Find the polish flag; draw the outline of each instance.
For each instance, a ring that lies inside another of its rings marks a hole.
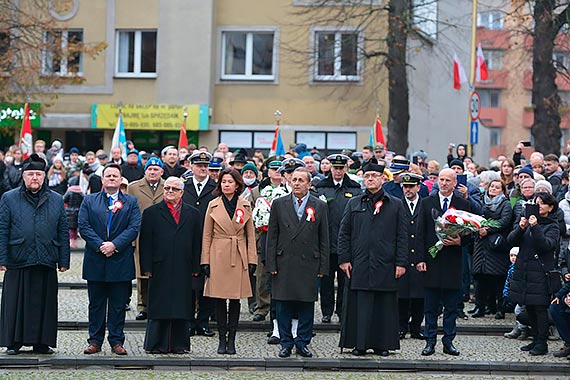
[[[454,81],[453,85],[455,90],[460,90],[462,82],[463,83],[467,83],[468,79],[464,69],[456,53],[454,53],[453,62],[453,73]]]
[[[476,60],[476,81],[479,82],[484,81],[488,79],[488,70],[481,46],[481,44],[478,44]]]

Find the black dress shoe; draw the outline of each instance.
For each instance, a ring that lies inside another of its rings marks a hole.
[[[477,308],[477,309],[472,315],[473,318],[481,318],[485,316],[485,309],[483,308]]]
[[[468,310],[468,314],[472,314],[476,312],[476,311],[480,308],[476,306],[472,309]]]
[[[326,315],[322,317],[322,323],[331,323],[331,317],[330,315]]]
[[[411,337],[412,339],[425,340],[425,335],[424,337],[423,333],[419,332],[420,333],[411,333]]]
[[[255,322],[260,322],[265,320],[265,316],[264,316],[260,314],[255,314],[252,320]]]
[[[291,353],[291,348],[281,348],[278,355],[279,357],[284,358],[290,357]]]
[[[281,344],[280,343],[280,338],[277,337],[272,335],[268,340],[268,344],[273,345]]]
[[[389,356],[389,351],[387,350],[374,349],[374,354],[385,357]]]
[[[505,313],[501,311],[498,311],[495,315],[495,319],[499,320],[504,319],[505,319]]]
[[[46,345],[36,345],[38,346],[33,346],[33,353],[45,355],[50,355],[55,353],[55,350],[54,350],[50,347]]]
[[[301,348],[296,347],[296,353],[304,357],[305,357],[309,358],[313,356],[312,352],[309,350],[307,346],[305,346]]]
[[[461,319],[468,320],[468,317],[463,310],[458,310],[457,313],[457,318]]]
[[[216,334],[207,327],[204,328],[198,328],[196,331],[196,335],[199,335],[208,337],[212,337]]]
[[[354,348],[351,352],[352,355],[357,356],[365,356],[366,354],[366,350],[361,350]]]
[[[451,343],[444,345],[443,352],[443,353],[454,356],[458,356],[460,355],[460,351],[456,349],[452,343]]]
[[[138,313],[135,318],[137,320],[146,320],[147,318],[147,312],[142,311]]]
[[[9,348],[6,351],[6,355],[18,355],[20,353],[19,349]]]
[[[403,331],[400,331],[399,334],[399,338],[400,340],[405,339],[407,332]]]
[[[435,344],[431,343],[427,343],[424,349],[422,350],[421,355],[424,356],[429,356],[435,353]]]

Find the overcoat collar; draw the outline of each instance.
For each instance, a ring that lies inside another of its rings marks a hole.
[[[238,198],[236,209],[236,213],[238,209],[244,210],[243,223],[236,221],[236,214],[233,215],[231,220],[226,210],[221,195],[210,202],[211,213],[210,214],[216,223],[229,235],[235,235],[245,228],[246,224],[251,217],[251,205],[249,201]]]

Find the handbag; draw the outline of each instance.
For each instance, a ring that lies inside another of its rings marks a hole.
[[[554,270],[546,270],[537,253],[534,256],[540,264],[543,271],[546,277],[547,285],[550,296],[556,294],[564,285],[564,277],[561,272],[561,271],[553,269]]]

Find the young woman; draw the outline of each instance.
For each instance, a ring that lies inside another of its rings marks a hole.
[[[48,171],[47,175],[48,181],[48,185],[50,189],[62,195],[66,194],[67,186],[66,173],[61,156],[58,155],[53,158],[53,164]]]
[[[255,271],[257,259],[256,243],[253,222],[251,215],[252,209],[249,201],[241,199],[240,195],[244,189],[244,182],[239,172],[232,168],[227,168],[220,173],[219,180],[215,192],[220,195],[210,202],[206,213],[203,237],[201,261],[203,271],[206,277],[204,296],[215,298],[215,307],[219,336],[218,354],[236,354],[235,341],[239,318],[240,308],[240,299],[253,296],[249,276]]]

